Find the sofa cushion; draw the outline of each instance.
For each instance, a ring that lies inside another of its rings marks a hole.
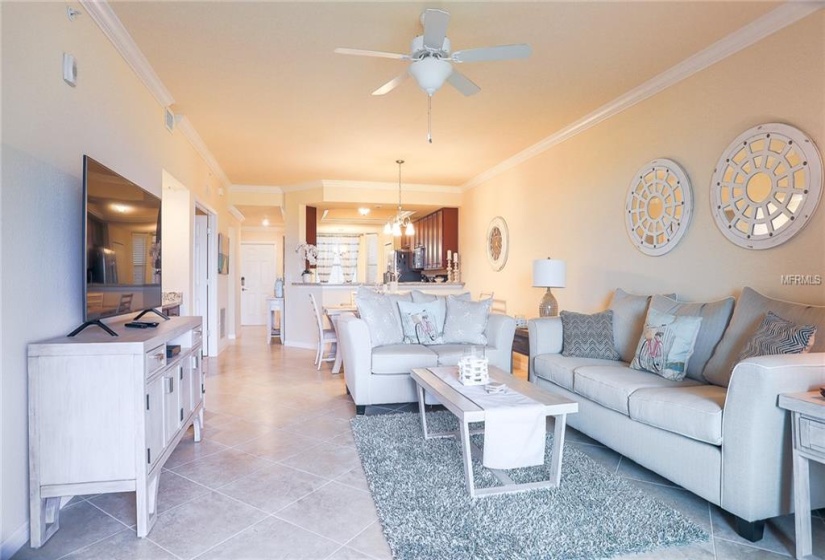
[[[535,357],[532,366],[532,375],[551,381],[558,385],[573,392],[574,380],[574,371],[578,368],[584,366],[602,365],[605,366],[614,366],[618,365],[616,361],[592,358],[572,357],[566,357],[559,354],[542,354]]]
[[[772,312],[768,311],[754,334],[747,342],[738,357],[738,361],[757,356],[808,353],[814,344],[817,327],[810,325],[797,325],[789,321],[786,321]]]
[[[654,295],[650,303],[650,308],[661,312],[679,316],[697,316],[702,318],[702,322],[694,348],[694,352],[690,359],[687,369],[687,377],[703,382],[706,381],[702,373],[706,365],[729,323],[735,303],[735,298],[729,297],[708,303],[692,302],[679,302],[672,298],[661,295]]]
[[[639,341],[635,355],[630,367],[634,369],[648,371],[674,381],[679,381],[685,378],[689,362],[694,350],[694,346],[702,321],[702,317],[679,316],[663,313],[651,308],[648,312],[643,333]]]
[[[621,360],[628,363],[632,361],[643,327],[651,296],[630,294],[621,289],[617,289],[614,294],[609,307],[613,312],[614,344],[621,357]],[[667,297],[675,298],[675,294],[668,294]]]
[[[436,301],[425,303],[420,303],[397,301],[405,343],[430,345],[443,343],[442,336],[445,315],[445,306],[443,301]]]
[[[629,412],[632,419],[661,429],[714,445],[722,445],[722,419],[727,389],[713,385],[697,385],[699,386],[672,388],[641,388],[629,396]]]
[[[610,360],[618,360],[622,358],[615,348],[613,333],[613,311],[608,310],[590,315],[566,311],[560,312],[563,338],[562,355]]]
[[[736,304],[731,322],[707,365],[703,374],[708,381],[716,385],[727,387],[729,383],[731,374],[746,343],[753,335],[768,310],[788,321],[802,325],[811,325],[817,327],[819,333],[825,332],[825,308],[795,303],[769,298],[746,286]],[[825,352],[825,336],[817,336],[810,352]]]
[[[622,414],[629,415],[629,396],[641,388],[657,388],[686,387],[700,384],[694,380],[671,381],[651,373],[631,369],[625,365],[613,365],[611,366],[583,366],[575,369],[573,386],[574,392],[595,402]]]
[[[468,301],[449,295],[446,302],[447,306],[446,318],[444,326],[443,343],[462,343],[484,345],[488,344],[485,332],[490,312],[492,300],[488,299],[477,302]]]
[[[377,347],[372,349],[372,374],[378,375],[397,374],[409,374],[413,368],[419,368],[434,367],[438,365],[438,355],[427,346],[416,344],[405,344],[401,343]]]
[[[438,356],[438,366],[453,366],[457,365],[459,360],[469,348],[473,348],[473,345],[463,344],[441,344],[428,347]]]

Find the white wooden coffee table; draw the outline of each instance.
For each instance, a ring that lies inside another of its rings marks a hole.
[[[470,435],[483,432],[483,430],[469,430],[470,422],[483,422],[485,418],[485,410],[464,396],[428,369],[418,368],[412,370],[411,377],[416,382],[421,422],[424,435],[426,439],[453,437],[459,440],[461,444],[466,484],[471,497],[478,497],[537,489],[558,487],[560,483],[563,448],[567,414],[578,412],[578,403],[574,401],[552,394],[526,381],[517,378],[491,365],[489,371],[490,380],[505,384],[510,388],[544,405],[546,416],[553,416],[555,420],[554,439],[551,456],[548,479],[530,483],[515,483],[504,470],[489,469],[503,485],[489,488],[475,488],[471,461],[474,456],[480,460],[482,451],[470,441]],[[459,432],[441,432],[433,433],[428,430],[425,411],[424,390],[436,397],[459,420]]]

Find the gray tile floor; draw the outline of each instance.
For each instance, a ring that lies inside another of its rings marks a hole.
[[[355,413],[340,375],[331,375],[328,363],[318,373],[312,365],[313,351],[266,345],[263,327],[244,327],[242,337],[215,359],[208,360],[206,424],[202,443],[193,443],[191,429],[171,456],[161,475],[157,523],[146,539],[135,538],[134,493],[76,496],[61,512],[59,532],[39,551],[24,546],[13,559],[213,559],[250,560],[283,558],[345,560],[391,559],[354,445],[348,421]],[[664,550],[633,558],[668,559],[732,559],[767,560],[794,556],[792,515],[770,521],[763,541],[749,544],[734,533],[728,517],[715,507],[571,429],[567,439],[606,468],[628,479],[689,516],[714,536],[710,542],[688,547]],[[814,551],[825,558],[825,520],[819,511],[814,518]],[[370,407],[367,413],[386,413],[416,409],[410,406]]]

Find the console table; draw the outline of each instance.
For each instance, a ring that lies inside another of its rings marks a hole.
[[[778,404],[781,408],[789,410],[792,414],[793,458],[793,487],[795,520],[796,558],[801,559],[812,554],[812,542],[809,461],[825,464],[825,400],[818,391],[805,393],[783,394],[779,396]]]
[[[156,520],[158,483],[162,467],[190,425],[194,427],[195,441],[200,441],[203,419],[202,321],[200,317],[175,317],[149,329],[131,329],[124,326],[126,319],[107,325],[120,336],[114,337],[99,329],[89,328],[74,337],[62,337],[28,345],[30,504],[31,547],[39,548],[58,530],[61,496],[132,491],[136,492],[137,536],[146,537]]]

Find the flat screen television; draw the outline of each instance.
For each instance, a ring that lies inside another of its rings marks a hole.
[[[100,320],[109,317],[158,308],[162,305],[161,262],[161,199],[86,155],[83,168],[84,214],[83,236],[85,240],[83,258],[85,275],[84,306],[84,324],[73,335],[87,325],[96,324],[111,332]]]

